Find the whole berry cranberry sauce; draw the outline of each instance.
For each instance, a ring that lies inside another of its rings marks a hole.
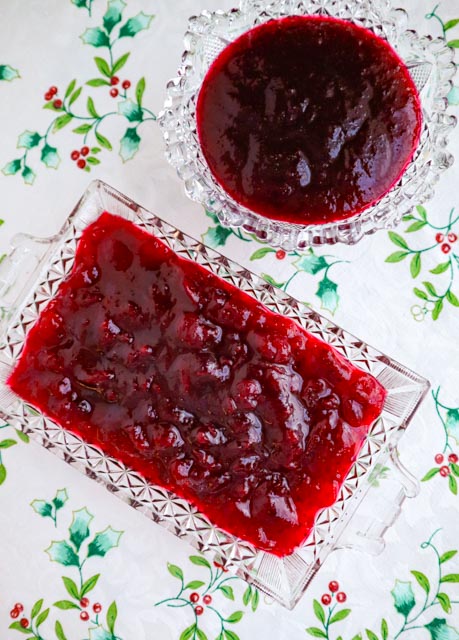
[[[318,510],[331,504],[359,451],[371,424],[380,415],[386,392],[372,376],[355,368],[332,348],[303,330],[296,322],[272,312],[246,294],[200,266],[178,256],[159,240],[122,218],[105,213],[84,231],[78,245],[73,270],[29,332],[21,359],[7,382],[18,395],[88,442],[98,446],[156,483],[195,503],[217,526],[280,556],[290,553],[307,537]]]
[[[224,49],[211,66],[204,80],[198,97],[197,110],[198,133],[203,153],[216,180],[237,202],[266,217],[299,224],[322,223],[344,219],[360,212],[377,201],[397,183],[411,158],[419,140],[421,127],[421,110],[418,93],[407,68],[389,44],[368,30],[346,21],[328,17],[295,16],[270,21],[245,33]]]

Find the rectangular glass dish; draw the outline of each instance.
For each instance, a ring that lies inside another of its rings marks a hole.
[[[3,418],[66,461],[106,486],[109,490],[207,555],[261,589],[287,607],[293,607],[330,552],[337,547],[350,546],[376,552],[383,547],[382,536],[397,514],[405,497],[416,493],[416,484],[399,463],[396,445],[428,389],[427,381],[356,338],[240,266],[188,236],[101,182],[93,182],[57,235],[47,239],[38,239],[25,235],[16,236],[12,250],[0,267],[0,303],[4,311],[0,326],[0,413]],[[282,558],[260,550],[215,526],[189,502],[158,486],[151,484],[117,460],[104,454],[96,447],[88,444],[24,402],[5,384],[23,350],[28,331],[72,269],[78,241],[82,234],[105,210],[120,216],[159,238],[179,256],[190,259],[247,293],[273,311],[296,320],[308,332],[332,346],[358,368],[375,376],[388,392],[381,417],[374,423],[357,458],[346,478],[335,503],[318,513],[309,538],[292,554]],[[362,502],[376,474],[390,455],[395,473]]]

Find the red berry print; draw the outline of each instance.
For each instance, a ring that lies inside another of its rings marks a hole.
[[[323,594],[321,598],[321,600],[322,604],[327,605],[325,606],[330,605],[330,604],[332,600],[331,596],[328,594]]]
[[[83,169],[84,169],[86,165],[86,161],[84,159],[80,158],[77,162],[77,164],[78,168]]]
[[[339,588],[339,585],[337,581],[331,581],[329,584],[329,590],[333,593],[337,592]]]
[[[346,601],[347,597],[345,593],[343,592],[339,592],[336,597],[337,597],[337,601],[340,603],[344,603]]]
[[[89,154],[90,150],[91,149],[87,146],[83,146],[80,151],[81,155],[86,156]]]
[[[50,101],[53,97],[53,94],[49,93],[51,92],[46,92],[48,93],[45,93],[44,98],[46,101]]]
[[[128,80],[124,80],[122,84],[122,88],[125,90],[129,89],[131,85],[131,82]]]
[[[110,91],[110,95],[114,98],[116,98],[118,96],[119,92],[117,88],[112,88]]]
[[[439,454],[436,454],[434,459],[436,463],[440,465],[443,461],[444,460],[444,456],[442,454],[438,453]]]
[[[445,465],[440,468],[440,474],[442,477],[446,477],[450,474],[450,470],[448,466]]]
[[[212,599],[211,595],[208,594],[203,597],[203,601],[206,605],[210,605],[212,601]]]
[[[80,601],[80,606],[84,608],[88,607],[89,603],[89,599],[85,597],[83,597]]]
[[[199,616],[203,614],[204,610],[205,609],[201,606],[197,606],[196,608],[195,606],[195,612],[197,616]]]
[[[448,460],[450,463],[457,464],[458,460],[459,460],[458,456],[454,453],[453,453],[448,456]]]
[[[286,256],[286,252],[285,251],[280,249],[280,250],[277,251],[275,255],[278,260],[283,260],[285,257]]]
[[[451,248],[449,244],[445,243],[441,245],[441,251],[446,254],[448,254],[451,250]]]
[[[25,629],[29,627],[29,622],[26,618],[22,618],[20,621],[20,623],[21,627]]]
[[[200,597],[198,593],[194,592],[190,594],[190,601],[194,603],[198,602]]]
[[[97,614],[101,612],[102,608],[101,604],[99,603],[95,603],[93,606],[93,612]]]
[[[18,611],[20,613],[22,613],[24,609],[23,605],[20,603],[16,603],[13,608],[14,609]]]
[[[53,106],[57,109],[58,109],[62,108],[63,104],[62,100],[58,99],[56,99],[55,101],[54,99]]]
[[[74,161],[78,160],[78,159],[80,156],[80,152],[76,150],[73,150],[71,153],[71,159]]]
[[[437,243],[441,243],[443,242],[445,237],[444,234],[440,233],[437,233],[435,237],[435,239]]]
[[[88,621],[89,619],[89,615],[87,611],[82,611],[80,614],[80,619],[83,621]]]
[[[55,86],[51,86],[47,92],[53,96],[55,96],[58,92],[58,88]]]
[[[113,76],[110,81],[111,85],[117,85],[119,82],[119,78],[117,76]]]
[[[15,608],[10,611],[10,617],[14,619],[17,618],[18,618],[19,614],[20,613],[18,609]]]
[[[458,237],[455,233],[449,233],[447,237],[449,242],[453,243],[457,241]]]

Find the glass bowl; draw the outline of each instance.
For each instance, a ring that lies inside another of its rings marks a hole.
[[[399,514],[405,498],[416,496],[418,484],[404,468],[398,456],[397,445],[430,387],[426,380],[269,284],[249,271],[170,225],[104,183],[97,181],[92,183],[58,234],[49,238],[37,238],[24,234],[14,237],[12,248],[0,266],[0,417],[25,433],[66,462],[101,484],[115,495],[205,554],[210,562],[218,562],[289,608],[295,605],[330,553],[337,548],[353,548],[376,554],[384,548],[384,534]],[[381,417],[373,424],[361,450],[346,478],[334,504],[318,513],[309,537],[293,554],[281,558],[263,551],[215,526],[191,504],[168,490],[150,483],[137,473],[65,429],[26,403],[9,388],[6,382],[23,350],[28,331],[72,269],[78,241],[84,229],[105,211],[119,215],[158,237],[181,257],[191,259],[247,293],[273,311],[291,317],[316,337],[330,344],[357,367],[375,376],[388,391]],[[385,466],[393,471],[377,488],[378,473]]]
[[[286,250],[303,249],[309,246],[338,243],[354,244],[364,236],[383,228],[391,228],[400,222],[402,216],[432,197],[434,186],[442,172],[452,164],[454,158],[446,149],[448,136],[456,123],[456,118],[445,112],[455,70],[452,51],[442,38],[420,37],[413,31],[406,29],[406,12],[401,9],[394,9],[384,0],[241,0],[240,8],[225,12],[205,12],[190,19],[185,39],[185,50],[177,76],[168,83],[165,105],[159,119],[166,144],[166,157],[184,183],[187,195],[218,216],[224,227],[241,227],[262,241]],[[399,182],[378,202],[362,212],[344,220],[323,224],[302,225],[273,220],[260,215],[237,203],[215,180],[204,157],[197,134],[196,105],[201,84],[211,63],[229,43],[256,25],[288,15],[328,15],[351,21],[370,30],[390,43],[405,62],[420,93],[423,116],[423,125],[420,141],[413,158]]]

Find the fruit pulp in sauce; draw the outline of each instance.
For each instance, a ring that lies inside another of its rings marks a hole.
[[[419,141],[421,126],[421,109],[418,93],[407,68],[389,44],[368,30],[340,19],[312,16],[293,16],[267,22],[245,33],[225,48],[212,64],[204,79],[197,101],[197,123],[199,139],[204,156],[214,177],[232,198],[249,209],[268,218],[299,224],[324,223],[345,219],[362,211],[382,198],[399,180],[411,158]]]
[[[306,332],[295,321],[272,312],[250,296],[194,262],[179,257],[160,240],[126,220],[105,212],[81,234],[72,271],[29,331],[21,357],[8,382],[13,391],[61,425],[143,475],[147,480],[171,490],[195,504],[215,525],[263,549],[281,556],[291,553],[309,534],[317,511],[333,503],[373,421],[380,415],[386,391],[374,377],[354,367],[331,347]]]

